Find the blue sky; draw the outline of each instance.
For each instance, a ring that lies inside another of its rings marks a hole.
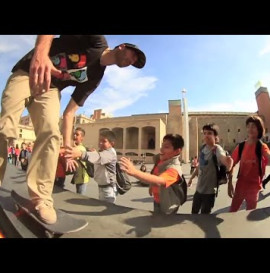
[[[255,112],[257,108],[254,91],[256,91],[255,84],[260,80],[263,86],[270,88],[270,35],[105,35],[111,48],[123,42],[135,43],[146,53],[147,63],[143,69],[137,69],[133,67],[119,68],[115,65],[107,67],[103,81],[94,93],[89,96],[84,106],[79,109],[78,113],[92,114],[94,109],[101,108],[115,116],[125,116],[136,114],[168,112],[168,100],[182,99],[181,89],[185,88],[189,111],[232,111]],[[33,47],[36,39],[36,35],[0,35],[0,92],[2,92],[13,65]],[[70,98],[73,88],[67,88],[62,91],[61,109],[62,113]]]

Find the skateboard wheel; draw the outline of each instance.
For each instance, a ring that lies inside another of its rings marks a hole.
[[[16,204],[15,203],[15,208],[18,212],[20,209],[20,207]]]

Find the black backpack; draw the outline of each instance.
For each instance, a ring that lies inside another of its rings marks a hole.
[[[121,170],[120,165],[117,161],[116,163],[116,185],[118,193],[121,195],[125,194],[125,193],[131,189],[131,183],[125,173]]]
[[[177,196],[178,200],[180,204],[181,205],[182,205],[186,202],[187,198],[187,185],[186,180],[183,174],[178,181],[172,184],[169,188],[171,188],[176,196]],[[152,169],[150,173],[153,174],[153,172],[157,164],[155,164]]]
[[[228,180],[228,177],[227,170],[226,166],[222,164],[220,166],[218,163],[217,158],[215,152],[213,155],[213,160],[215,164],[217,174],[217,178],[218,186],[223,184],[227,184]],[[226,151],[226,156],[228,156],[228,152],[226,150],[225,153]]]
[[[89,176],[89,177],[93,178],[94,176],[94,164],[88,161],[84,161],[86,164],[86,166],[83,164],[81,160],[79,160],[79,162],[81,165],[86,171]]]
[[[182,175],[180,179],[175,183],[171,185],[172,188],[175,193],[178,197],[180,201],[180,205],[182,205],[186,202],[187,198],[187,184],[184,175]]]

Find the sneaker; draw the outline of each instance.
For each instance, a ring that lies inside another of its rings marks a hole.
[[[38,218],[39,216],[40,220],[47,224],[53,224],[57,221],[57,217],[56,212],[52,205],[50,205],[46,203],[44,201],[40,203],[34,208],[37,210]]]

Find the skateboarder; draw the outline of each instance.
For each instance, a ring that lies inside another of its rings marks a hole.
[[[136,45],[125,43],[110,49],[104,36],[100,35],[62,35],[58,38],[53,39],[53,35],[39,35],[34,49],[25,55],[14,67],[3,92],[0,125],[0,186],[5,173],[7,160],[7,146],[8,140],[17,138],[17,129],[21,114],[25,107],[28,109],[36,135],[36,139],[31,159],[27,172],[27,179],[29,195],[39,214],[40,219],[46,223],[51,224],[56,223],[57,217],[53,205],[52,192],[55,176],[60,144],[59,120],[60,106],[60,91],[69,86],[76,86],[63,115],[63,143],[65,147],[71,146],[72,127],[75,113],[79,107],[83,105],[88,96],[96,89],[103,77],[106,66],[115,64],[120,67],[125,67],[132,65],[137,68],[143,68],[146,61],[145,55]],[[69,170],[76,168],[71,160],[66,163]]]

